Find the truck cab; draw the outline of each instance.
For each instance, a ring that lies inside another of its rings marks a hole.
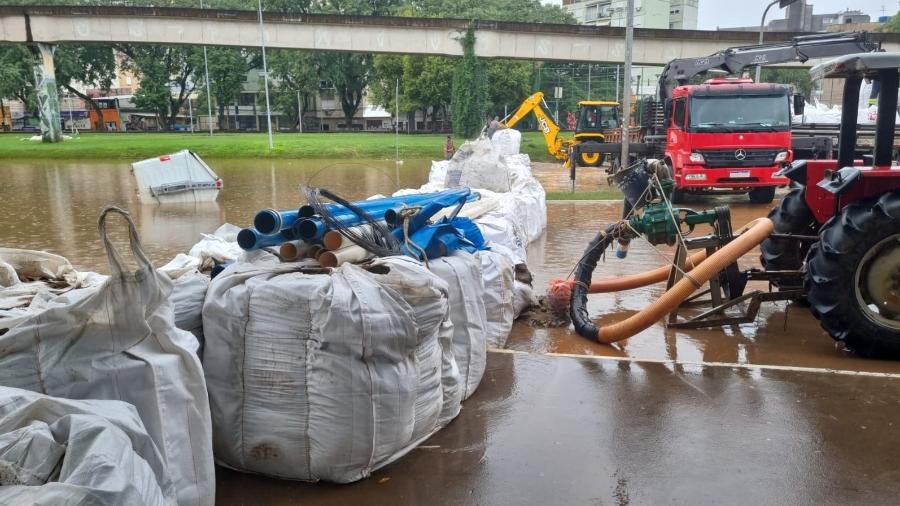
[[[773,200],[776,187],[788,185],[788,178],[775,174],[792,161],[791,142],[790,91],[787,86],[754,82],[747,78],[715,78],[698,85],[686,85],[675,87],[666,105],[666,161],[672,169],[676,185],[671,199],[677,203],[684,199],[685,194],[748,193],[752,203],[767,203]]]

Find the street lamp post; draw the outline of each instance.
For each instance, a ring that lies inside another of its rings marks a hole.
[[[770,8],[779,3],[779,8],[784,8],[796,2],[798,0],[774,0],[769,3],[763,13],[760,25],[759,38],[759,45],[763,45],[765,25],[765,19]],[[756,69],[755,78],[756,83],[760,81],[761,65],[757,65]]]
[[[273,148],[272,126],[269,94],[268,77],[265,44],[265,36],[261,3],[261,0],[258,0],[258,14],[260,29],[260,33],[264,79],[264,84],[266,104],[266,109],[268,133],[268,145],[270,152]]]
[[[205,72],[204,76],[208,111],[208,120],[209,135],[213,136],[213,124],[211,104],[211,92],[209,82],[208,59],[206,45],[203,46],[204,68]],[[203,0],[200,0],[200,8],[204,9]],[[198,127],[199,125],[199,117],[198,119]]]

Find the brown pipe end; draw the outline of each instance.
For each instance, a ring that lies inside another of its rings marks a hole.
[[[339,232],[332,230],[324,234],[322,241],[325,249],[330,250],[337,250],[342,246],[344,238]]]
[[[333,252],[329,251],[322,251],[317,259],[322,267],[330,267],[332,268],[337,267],[338,261],[336,256]]]
[[[279,253],[282,258],[286,261],[292,261],[297,259],[299,252],[297,246],[292,242],[286,242],[281,245],[279,249]]]

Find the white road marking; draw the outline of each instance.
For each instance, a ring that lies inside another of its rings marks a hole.
[[[755,364],[720,362],[692,361],[626,357],[620,357],[593,355],[584,355],[564,353],[534,353],[526,351],[492,348],[487,351],[493,353],[519,355],[542,355],[546,356],[609,361],[643,363],[667,365],[714,367],[751,370],[776,371],[828,374],[883,378],[900,379],[900,373],[890,373],[823,368],[793,366],[762,364]]]

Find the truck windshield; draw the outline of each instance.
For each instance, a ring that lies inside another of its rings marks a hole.
[[[784,131],[790,128],[789,102],[784,94],[776,95],[730,95],[694,96],[691,100],[689,122],[691,130],[696,131]]]

